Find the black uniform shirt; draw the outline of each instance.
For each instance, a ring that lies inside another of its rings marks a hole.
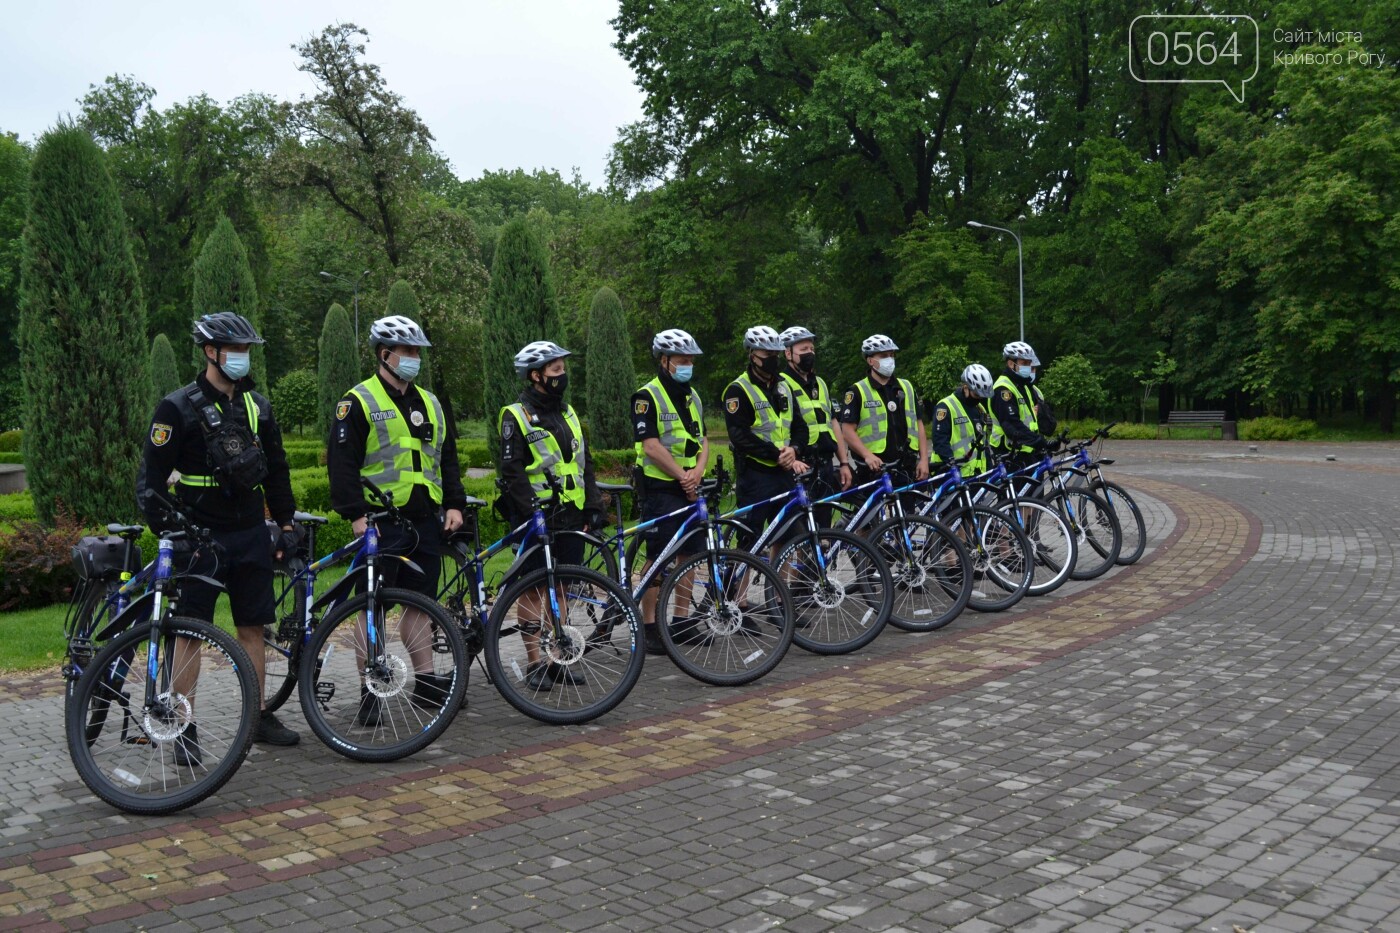
[[[892,376],[883,386],[871,376],[865,381],[876,390],[876,396],[883,404],[887,418],[887,437],[885,451],[880,457],[886,463],[913,458],[904,412],[907,404],[917,405],[917,399],[907,399],[898,378]],[[864,401],[857,384],[849,387],[843,395],[838,421],[844,424],[857,425],[861,419]]]
[[[809,429],[808,448],[802,452],[812,451],[816,460],[827,464],[838,451],[838,445],[831,433],[819,433],[814,442]],[[799,384],[810,400],[816,401],[819,396],[818,376],[814,373],[804,374],[799,370],[789,367],[788,374]],[[833,412],[819,407],[817,413],[820,420],[829,422],[833,416]]]

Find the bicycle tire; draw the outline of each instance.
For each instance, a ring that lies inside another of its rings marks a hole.
[[[1033,578],[1032,550],[1026,535],[1016,523],[1004,514],[982,506],[975,506],[970,511],[966,508],[951,510],[945,518],[946,524],[966,547],[971,564],[973,591],[968,602],[969,608],[979,612],[1002,612],[1016,605],[1026,594]]]
[[[608,542],[589,532],[577,531],[561,531],[555,533],[554,543],[557,550],[560,539],[576,538],[581,540],[581,558],[577,564],[600,574],[611,580],[618,580],[618,565],[617,558]]]
[[[847,654],[866,646],[878,636],[888,622],[894,601],[889,567],[877,549],[862,537],[832,529],[818,529],[815,535],[805,533],[782,546],[774,562],[792,595],[795,624],[793,642],[803,649],[819,655]],[[818,548],[824,560],[817,561]]]
[[[522,621],[519,603],[525,594],[546,589],[549,571],[543,567],[514,582],[494,605],[486,629],[484,652],[487,669],[498,691],[513,708],[539,721],[554,725],[586,723],[614,709],[636,685],[646,657],[641,645],[640,612],[629,595],[612,579],[578,565],[559,565],[554,568],[555,583],[563,590],[561,634],[555,634],[534,621]],[[526,641],[527,633],[535,636],[533,645]],[[537,661],[530,663],[531,647]]]
[[[145,815],[169,814],[192,806],[218,791],[242,765],[251,744],[257,712],[258,689],[249,658],[237,639],[208,623],[186,618],[169,618],[163,624],[155,659],[172,681],[190,677],[192,660],[199,701],[197,712],[190,695],[176,691],[173,683],[145,710],[145,667],[151,632],[148,624],[125,631],[103,647],[80,679],[65,718],[65,732],[73,764],[83,782],[100,798],[124,812]],[[197,647],[172,673],[174,647],[178,642]],[[190,760],[190,749],[197,749],[198,762]]]
[[[1133,564],[1140,560],[1145,551],[1146,541],[1145,520],[1139,507],[1127,490],[1114,481],[1095,481],[1090,485],[1090,489],[1108,501],[1119,524],[1122,535],[1122,541],[1116,564],[1125,566]]]
[[[1114,566],[1122,543],[1121,530],[1111,507],[1101,497],[1085,488],[1070,488],[1053,492],[1043,500],[1060,512],[1078,538],[1079,551],[1071,578],[1080,581],[1097,579]]]
[[[303,584],[292,585],[292,575],[283,563],[274,565],[273,593],[282,595],[275,605],[275,620],[264,628],[265,673],[264,688],[267,692],[263,701],[263,708],[270,712],[280,709],[291,695],[297,684],[301,649],[303,645],[306,594]]]
[[[890,569],[894,597],[889,625],[906,632],[930,632],[943,628],[957,618],[967,606],[972,592],[971,563],[966,549],[953,533],[940,522],[926,516],[907,515],[887,519],[872,528],[868,536],[879,548]]]
[[[369,607],[370,594],[364,592],[339,604],[322,620],[303,649],[298,677],[298,690],[303,713],[316,736],[336,752],[354,760],[374,762],[396,761],[427,747],[446,730],[461,707],[467,684],[467,657],[460,626],[439,604],[417,592],[394,588],[381,588],[373,594],[380,611],[378,633],[384,647],[368,673],[367,631],[359,616]],[[410,612],[420,613],[427,621],[406,624]],[[426,661],[432,671],[416,671]]]
[[[682,671],[701,682],[718,686],[733,686],[754,682],[774,670],[792,643],[795,625],[790,593],[776,570],[765,561],[746,552],[729,549],[706,550],[683,558],[663,582],[657,605],[657,617],[668,621],[657,627],[667,654]],[[690,581],[687,611],[683,614],[673,611],[680,583]]]
[[[1055,591],[1070,579],[1078,556],[1078,538],[1071,531],[1064,517],[1054,508],[1042,501],[1028,498],[1013,503],[1006,499],[995,508],[1018,523],[1025,533],[1034,555],[1032,582],[1027,591],[1027,596],[1043,596]]]
[[[77,683],[83,671],[92,664],[101,646],[91,645],[90,639],[98,630],[97,607],[112,591],[120,586],[118,582],[91,580],[81,583],[81,601],[73,613],[71,628],[65,633],[67,642],[66,661],[76,669],[72,676],[65,674],[64,706],[66,710],[76,690]],[[75,645],[76,641],[87,641],[90,648],[75,655]]]

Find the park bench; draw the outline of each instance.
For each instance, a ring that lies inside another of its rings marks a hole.
[[[1171,411],[1166,422],[1159,424],[1159,438],[1164,428],[1169,438],[1173,427],[1202,427],[1219,429],[1223,440],[1225,423],[1225,411]]]

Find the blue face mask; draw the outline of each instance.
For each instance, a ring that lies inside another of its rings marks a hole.
[[[673,378],[680,383],[687,383],[692,379],[693,373],[693,365],[677,365],[673,374]]]
[[[394,373],[401,379],[407,382],[413,381],[419,373],[421,368],[421,359],[413,357],[405,357],[401,356],[399,365],[393,368]]]
[[[226,377],[233,381],[237,381],[250,373],[250,352],[241,352],[225,351],[225,361],[220,368]]]
[[[1017,372],[1021,377],[1034,382],[1034,369],[1030,366],[1026,365],[1017,367]]]

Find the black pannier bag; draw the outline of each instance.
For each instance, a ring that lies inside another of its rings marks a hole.
[[[84,536],[72,549],[72,561],[74,569],[81,580],[118,580],[123,571],[134,573],[141,569],[142,554],[139,547],[133,542],[128,552],[127,542],[119,536]]]

